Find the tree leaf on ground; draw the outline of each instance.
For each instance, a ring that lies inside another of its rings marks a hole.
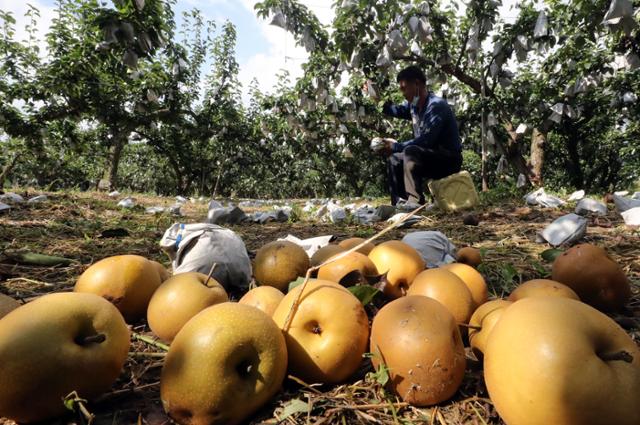
[[[294,399],[284,405],[283,411],[279,418],[280,422],[291,416],[298,413],[308,413],[311,409],[311,405],[307,402],[300,399]]]
[[[73,260],[66,258],[35,253],[29,252],[11,252],[5,251],[5,255],[17,263],[50,267],[60,265],[67,266],[72,263]]]
[[[352,286],[347,289],[360,300],[363,305],[367,305],[374,299],[376,295],[381,291],[374,287],[367,285],[358,285],[356,286]]]
[[[290,282],[288,286],[288,292],[292,290],[303,283],[305,279],[305,277],[299,277],[294,281]]]
[[[553,248],[543,251],[540,255],[545,261],[549,262],[553,262],[560,255],[565,251],[562,250]]]

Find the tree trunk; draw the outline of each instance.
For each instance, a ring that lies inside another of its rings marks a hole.
[[[8,177],[17,163],[20,156],[20,153],[15,153],[13,158],[7,163],[0,174],[0,187],[1,189],[4,185],[5,181]]]
[[[110,190],[116,190],[118,186],[118,170],[123,150],[127,143],[127,134],[121,133],[114,133],[114,141],[111,147],[110,151],[110,155],[108,169],[106,173],[105,177],[108,178]]]
[[[508,121],[504,126],[509,135],[509,141],[505,144],[499,143],[498,146],[502,151],[501,153],[504,155],[516,174],[523,174],[530,182],[532,178],[532,173],[530,168],[521,153],[519,147],[517,134],[512,124]]]
[[[584,174],[582,168],[580,164],[580,157],[578,149],[578,140],[575,133],[572,133],[568,138],[566,147],[569,154],[567,162],[567,167],[569,171],[570,176],[570,180],[573,186],[577,188],[584,188]]]
[[[531,180],[534,185],[543,186],[542,171],[544,164],[544,148],[547,138],[547,133],[536,128],[534,128],[531,141],[530,163],[531,167]]]

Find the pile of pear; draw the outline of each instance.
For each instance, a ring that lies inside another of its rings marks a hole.
[[[153,334],[170,345],[162,367],[160,395],[165,412],[178,424],[242,424],[266,406],[280,391],[287,374],[309,384],[333,385],[347,382],[362,370],[363,362],[370,362],[374,370],[384,369],[389,376],[386,389],[415,407],[432,406],[454,398],[466,376],[468,361],[481,362],[489,395],[502,419],[509,425],[546,424],[640,424],[640,349],[627,333],[606,314],[623,310],[631,297],[630,283],[619,265],[600,247],[583,244],[569,249],[554,261],[551,278],[524,282],[505,299],[490,299],[486,279],[476,267],[483,261],[477,248],[461,248],[457,262],[429,270],[419,252],[401,241],[389,241],[374,245],[356,237],[323,248],[310,258],[302,248],[288,241],[270,242],[257,251],[253,265],[256,286],[236,302],[230,300],[224,284],[197,272],[172,275],[160,264],[132,254],[106,258],[88,267],[79,278],[73,292],[49,294],[23,305],[7,297],[0,297],[0,415],[24,423],[46,420],[65,414],[64,398],[74,391],[83,399],[92,400],[111,389],[122,373],[130,348],[130,326],[145,318]],[[380,291],[374,308],[366,308],[348,287],[374,284]],[[290,285],[318,265],[311,279],[300,285]]]

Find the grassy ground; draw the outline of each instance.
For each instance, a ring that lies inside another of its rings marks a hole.
[[[203,221],[207,212],[207,202],[187,203],[183,208],[184,218],[145,214],[144,207],[173,205],[174,199],[135,195],[138,206],[130,211],[116,207],[117,202],[102,192],[48,192],[49,200],[43,203],[15,205],[10,211],[0,213],[0,292],[27,301],[46,293],[71,290],[78,276],[92,263],[107,256],[119,254],[140,254],[170,266],[169,258],[160,250],[158,243],[165,229],[177,220],[188,223]],[[432,408],[418,409],[405,405],[386,393],[373,376],[368,361],[363,361],[361,370],[349,383],[336,387],[308,387],[293,379],[287,379],[283,391],[254,418],[254,423],[278,423],[278,419],[298,406],[312,406],[311,411],[292,414],[281,423],[372,423],[501,424],[486,392],[480,364],[470,356],[467,373],[462,386],[453,400]],[[550,265],[539,254],[550,247],[535,242],[535,235],[554,219],[573,210],[571,205],[557,211],[523,207],[521,199],[496,202],[495,198],[473,212],[480,220],[479,226],[464,226],[461,214],[426,213],[422,221],[410,229],[394,230],[381,239],[398,239],[411,230],[441,230],[458,246],[470,245],[481,249],[484,257],[483,271],[493,296],[502,296],[522,281],[550,276]],[[126,367],[110,393],[88,406],[97,424],[158,424],[169,423],[159,402],[159,381],[162,359],[153,355],[159,349],[140,341],[134,341]],[[590,218],[589,229],[584,241],[601,245],[619,262],[634,284],[634,297],[626,317],[616,316],[636,341],[640,341],[640,256],[640,232],[625,226],[620,217],[611,208],[606,218]],[[373,226],[322,223],[302,215],[297,221],[288,223],[246,224],[229,226],[243,238],[251,255],[263,244],[290,234],[301,238],[330,234],[340,239],[355,236],[368,237],[383,229],[384,223]],[[73,259],[67,267],[39,267],[18,264],[7,255],[18,249]],[[125,229],[129,235],[109,238],[101,237],[102,232],[109,229]],[[53,423],[81,423],[81,416],[70,415]],[[151,335],[145,322],[134,326],[135,332]],[[40,194],[33,191],[14,190],[24,196]],[[0,419],[0,425],[13,422]],[[300,207],[305,201],[294,201]]]

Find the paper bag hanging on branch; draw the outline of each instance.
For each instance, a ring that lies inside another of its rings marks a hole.
[[[399,57],[403,55],[408,50],[408,46],[406,41],[399,30],[393,30],[389,35],[387,43],[389,50],[393,57]]]
[[[535,25],[534,32],[534,38],[540,38],[549,35],[548,22],[547,15],[543,9],[539,14]]]

